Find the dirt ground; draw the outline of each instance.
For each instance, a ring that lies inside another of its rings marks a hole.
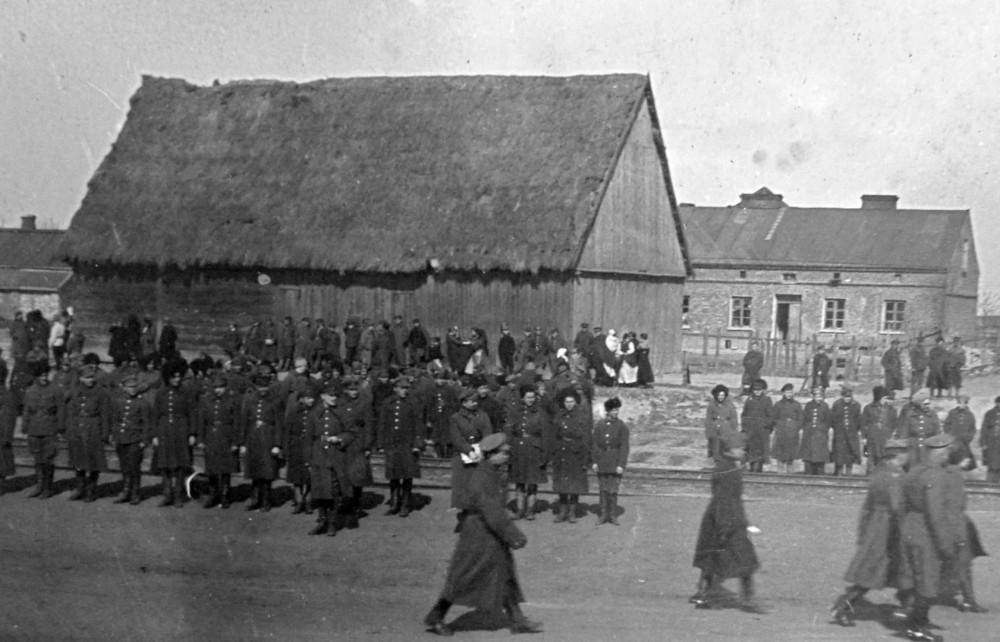
[[[402,640],[435,639],[423,631],[421,620],[439,592],[455,538],[447,491],[418,489],[422,507],[405,519],[382,515],[385,487],[374,487],[366,496],[370,513],[358,530],[342,531],[335,538],[307,536],[313,518],[291,514],[288,503],[268,513],[246,513],[242,507],[206,510],[192,503],[181,509],[157,508],[152,497],[137,507],[114,505],[107,496],[92,505],[69,501],[65,474],[59,496],[43,501],[26,497],[30,483],[25,470],[12,491],[1,497],[0,640]],[[847,630],[828,623],[828,608],[842,587],[841,576],[850,559],[861,495],[815,489],[747,499],[748,515],[763,532],[754,538],[762,564],[756,580],[764,614],[749,614],[733,608],[699,612],[686,602],[698,577],[690,562],[698,524],[707,501],[704,488],[673,493],[622,498],[621,526],[596,526],[593,512],[574,525],[552,523],[551,513],[521,524],[529,539],[528,547],[516,553],[529,616],[544,623],[545,631],[528,639],[577,641],[582,640],[899,640],[888,613],[891,593],[876,592],[860,610],[859,626]],[[949,640],[995,640],[1000,601],[1000,563],[988,556],[974,564],[980,602],[992,613],[966,616],[952,608],[934,607],[930,616]],[[496,617],[455,607],[452,612],[458,639],[480,640],[511,639]],[[970,510],[989,552],[1000,551],[1000,512],[995,500],[974,498]],[[155,479],[144,479],[150,493]]]

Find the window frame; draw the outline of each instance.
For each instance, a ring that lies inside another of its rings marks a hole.
[[[823,301],[822,316],[822,331],[833,333],[846,333],[846,298],[836,297],[825,297]],[[830,317],[831,308],[830,304],[834,302],[840,302],[839,311],[835,307],[832,311],[834,316]],[[837,325],[838,321],[838,311],[839,313],[839,325]]]
[[[902,334],[905,332],[906,310],[906,300],[894,299],[887,299],[883,301],[880,328],[880,334]],[[888,317],[890,304],[899,304],[899,309],[893,312],[899,319],[890,322]],[[894,328],[889,327],[889,323],[898,324],[898,327]]]
[[[753,297],[749,296],[730,296],[729,323],[729,329],[734,330],[745,330],[752,329],[752,303]],[[739,306],[740,318],[741,325],[736,324],[737,301],[746,303]]]

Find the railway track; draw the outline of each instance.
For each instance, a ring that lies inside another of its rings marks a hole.
[[[691,469],[635,467],[628,469],[623,482],[623,495],[659,495],[680,492],[709,492],[712,472],[708,469],[695,470]],[[859,476],[843,477],[766,473],[744,473],[744,484],[748,491],[787,491],[795,494],[817,492],[863,493],[868,487],[868,478]],[[417,485],[429,488],[450,488],[452,461],[424,456],[421,460],[422,477],[417,481]],[[979,497],[1000,497],[1000,486],[980,481],[968,481],[966,486],[968,494]],[[15,464],[29,471],[33,466],[33,457],[28,451],[26,438],[14,438]],[[375,480],[382,480],[383,458],[373,454],[372,463]],[[110,473],[118,472],[117,458],[113,448],[107,446],[106,450]],[[66,448],[62,445],[56,462],[57,468],[68,469]],[[195,451],[195,468],[201,467],[201,454]],[[148,470],[150,451],[147,447],[144,470]],[[596,475],[592,474],[591,487],[596,487]]]

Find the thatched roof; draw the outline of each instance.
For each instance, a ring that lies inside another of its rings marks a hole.
[[[562,77],[414,77],[330,79],[307,83],[257,81],[198,87],[181,80],[144,77],[119,138],[89,183],[88,193],[70,225],[63,251],[70,261],[126,264],[259,266],[347,271],[406,272],[425,270],[431,258],[447,269],[532,271],[572,269],[595,216],[603,190],[642,100],[653,104],[647,76],[629,75]]]

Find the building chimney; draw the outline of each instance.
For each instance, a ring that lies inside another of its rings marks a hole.
[[[37,229],[36,222],[36,215],[27,215],[25,216],[21,216],[21,225],[20,229],[24,231],[34,231]]]
[[[767,187],[763,187],[753,193],[745,193],[740,195],[740,202],[737,207],[752,209],[779,209],[786,206],[782,199],[782,195],[773,193]]]
[[[869,195],[862,195],[862,209],[881,210],[896,210],[897,206],[898,196],[894,195],[874,194]]]

